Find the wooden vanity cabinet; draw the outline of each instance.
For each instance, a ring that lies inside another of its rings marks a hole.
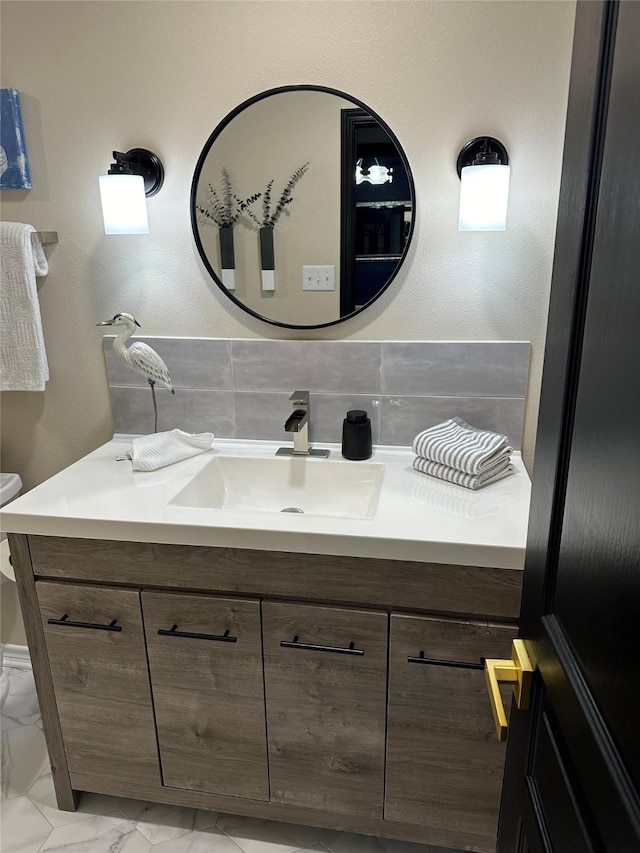
[[[164,786],[264,800],[269,800],[266,742],[260,601],[180,593],[143,591],[142,599],[159,748]]]
[[[494,853],[505,748],[496,739],[480,658],[509,656],[518,608],[521,573],[513,570],[356,558],[306,555],[224,548],[12,535],[11,545],[59,806],[73,810],[77,791],[89,791],[354,832],[483,853]]]
[[[497,741],[485,683],[482,658],[505,658],[510,656],[511,640],[517,635],[514,626],[401,614],[391,614],[389,669],[389,698],[385,819],[422,825],[463,835],[469,832],[486,837],[488,845],[496,834],[506,744]]]
[[[263,605],[263,632],[271,791],[271,801],[337,813],[347,813],[381,818],[383,809],[388,617],[386,613],[361,610],[265,601]]]
[[[138,785],[161,785],[139,592],[135,590],[39,581],[36,586],[48,658],[69,771],[74,774],[101,776],[113,783],[124,778]]]

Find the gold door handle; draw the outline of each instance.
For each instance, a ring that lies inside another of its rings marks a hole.
[[[491,704],[498,741],[506,741],[508,724],[499,686],[501,682],[513,683],[516,702],[517,707],[521,710],[527,710],[529,706],[533,669],[523,640],[515,638],[512,642],[512,659],[485,659],[485,676]]]

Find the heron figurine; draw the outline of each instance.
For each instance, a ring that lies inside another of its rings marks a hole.
[[[155,385],[159,384],[174,394],[173,384],[166,365],[156,351],[147,344],[141,341],[135,341],[127,347],[126,342],[140,325],[131,314],[124,312],[119,312],[112,319],[100,322],[97,326],[125,326],[124,330],[115,337],[113,344],[114,352],[126,365],[144,376],[149,384],[152,394],[154,410],[154,432],[157,432],[158,414],[155,390]]]

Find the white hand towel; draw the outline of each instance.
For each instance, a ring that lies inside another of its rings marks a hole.
[[[513,473],[513,467],[508,459],[501,461],[492,467],[476,475],[465,473],[459,470],[418,456],[413,463],[414,469],[428,475],[475,491],[489,484],[505,477]]]
[[[494,432],[477,429],[458,417],[454,417],[418,434],[414,440],[412,448],[416,455],[466,473],[476,475],[502,462],[508,462],[513,449],[509,444],[507,437]]]
[[[0,391],[43,391],[49,376],[35,276],[45,276],[48,271],[48,264],[41,244],[31,244],[31,233],[36,230],[31,225],[3,221],[0,225],[0,278],[1,282],[0,299],[1,304],[0,323]]]
[[[152,471],[194,456],[211,449],[214,437],[213,433],[190,434],[177,429],[170,431],[153,434],[133,439],[132,451],[125,455],[132,460],[133,471]]]

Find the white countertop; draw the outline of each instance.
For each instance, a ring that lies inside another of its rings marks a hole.
[[[272,457],[280,443],[230,440],[216,440],[212,451],[153,472],[133,473],[130,461],[115,461],[131,446],[132,436],[117,437],[14,501],[0,513],[0,529],[8,532],[82,538],[211,546],[379,558],[521,569],[524,561],[531,484],[519,454],[512,455],[515,473],[476,492],[431,478],[412,469],[413,453],[407,448],[376,447],[369,462],[385,463],[384,478],[376,515],[370,519],[352,519],[284,513],[268,513],[168,507],[169,502],[210,460],[212,454]],[[322,445],[331,448],[331,460],[342,460],[339,445]]]

